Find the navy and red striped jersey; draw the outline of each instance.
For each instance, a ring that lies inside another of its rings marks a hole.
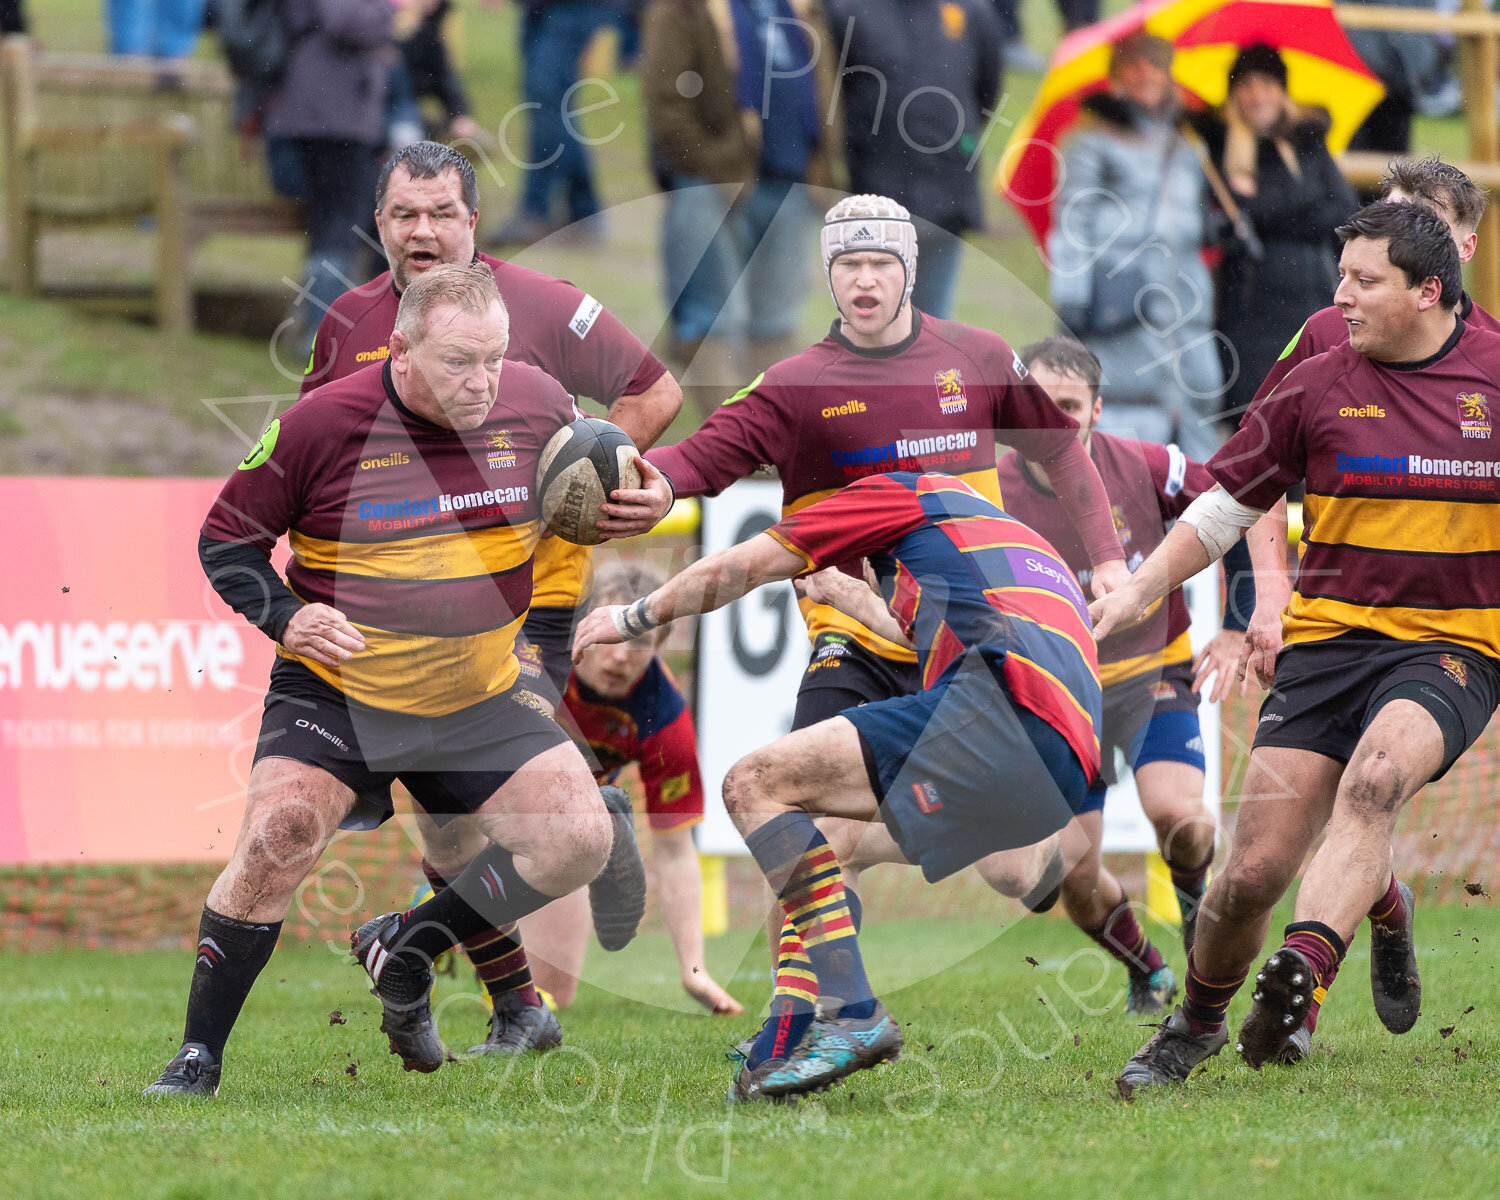
[[[596,764],[595,777],[599,783],[613,783],[631,762],[639,764],[649,822],[654,833],[687,829],[704,819],[704,794],[696,747],[695,725],[682,695],[662,661],[655,657],[627,696],[617,699],[600,696],[572,674],[568,682],[558,719],[589,746]]]
[[[767,532],[816,569],[868,556],[889,606],[916,649],[924,690],[940,685],[970,650],[982,654],[1013,699],[1060,732],[1091,779],[1098,773],[1101,696],[1098,661],[1085,599],[1071,569],[1045,539],[962,481],[947,475],[898,472],[869,477],[786,517]]]
[[[1176,445],[1161,445],[1116,437],[1094,430],[1088,448],[1109,494],[1113,519],[1130,570],[1134,571],[1161,542],[1168,524],[1179,516],[1197,496],[1213,487],[1215,481],[1204,465],[1187,458]],[[1110,635],[1098,648],[1102,681],[1108,687],[1146,674],[1159,675],[1165,666],[1191,661],[1190,616],[1181,587],[1154,605],[1147,619]],[[1087,552],[1052,490],[1037,480],[1019,451],[1002,458],[997,469],[1007,512],[1035,529],[1057,547],[1085,590],[1091,585],[1092,569]]]

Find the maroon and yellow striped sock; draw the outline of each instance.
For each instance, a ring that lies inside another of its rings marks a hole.
[[[1369,919],[1372,925],[1384,932],[1394,932],[1404,927],[1407,917],[1406,908],[1393,873],[1386,891],[1375,903],[1368,912]]]
[[[1182,1009],[1191,1033],[1196,1036],[1212,1032],[1224,1024],[1227,1011],[1234,996],[1245,981],[1247,972],[1231,979],[1210,979],[1199,973],[1194,960],[1194,952],[1188,954],[1187,972]]]
[[[1140,926],[1127,896],[1112,915],[1097,928],[1084,932],[1131,971],[1148,974],[1164,965],[1164,960]]]
[[[1307,959],[1314,973],[1315,984],[1309,1009],[1305,1022],[1310,1031],[1315,1030],[1320,1008],[1347,952],[1347,945],[1335,931],[1320,922],[1306,921],[1287,925],[1284,930],[1284,948],[1295,949]]]
[[[746,842],[801,941],[822,995],[839,999],[845,1016],[864,1017],[874,1011],[874,1000],[859,951],[854,921],[846,895],[836,855],[807,813],[793,812],[780,814],[747,836]]]
[[[486,930],[460,943],[494,1004],[514,993],[526,1004],[538,1008],[543,1002],[533,983],[528,962],[517,926],[513,923],[498,929]],[[436,895],[447,888],[447,880],[424,859],[422,869]]]

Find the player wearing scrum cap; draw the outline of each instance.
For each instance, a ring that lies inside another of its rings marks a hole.
[[[916,233],[907,209],[884,196],[862,195],[846,198],[826,213],[821,252],[837,315],[825,339],[772,367],[726,401],[690,439],[646,454],[681,496],[715,495],[764,464],[776,466],[784,490],[783,513],[788,516],[860,479],[893,471],[939,472],[958,477],[994,503],[1001,500],[996,470],[997,444],[1010,444],[1043,463],[1094,567],[1094,592],[1101,596],[1129,579],[1103,485],[1077,437],[1077,427],[1030,378],[1011,346],[995,333],[920,313],[909,302],[919,260]],[[803,729],[856,705],[914,693],[922,686],[914,653],[832,607],[803,599],[813,654],[800,689],[792,728]],[[806,986],[779,988],[774,1013],[748,1057],[749,1074],[794,1046],[813,1013]],[[863,861],[903,861],[884,830],[862,826],[835,841],[845,862],[853,840]],[[617,536],[641,532],[664,514],[641,506],[606,505],[600,529]],[[782,938],[783,964],[796,962],[800,949]],[[857,578],[862,571],[857,561],[846,566]]]

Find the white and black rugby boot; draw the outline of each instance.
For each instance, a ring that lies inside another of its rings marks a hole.
[[[391,912],[374,918],[359,928],[350,938],[351,953],[366,971],[374,985],[370,992],[382,1002],[383,1015],[380,1027],[387,1036],[391,1052],[401,1058],[404,1069],[428,1073],[439,1070],[448,1055],[439,1037],[430,1006],[430,997],[435,977],[431,965],[418,956],[393,953],[383,944],[382,936],[399,928],[400,913]]]

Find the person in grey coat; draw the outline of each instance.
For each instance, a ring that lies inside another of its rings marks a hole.
[[[388,70],[394,54],[392,30],[395,9],[389,0],[299,0],[280,6],[289,49],[285,72],[265,111],[264,130],[268,139],[285,139],[295,146],[301,165],[308,256],[304,271],[305,304],[299,294],[297,331],[308,345],[326,309],[346,288],[348,279],[360,283],[364,243],[358,234],[374,221],[370,197],[375,190]]]
[[[1172,46],[1161,38],[1138,33],[1112,47],[1109,90],[1086,97],[1081,125],[1064,145],[1061,180],[1047,242],[1052,298],[1061,325],[1086,344],[1100,360],[1112,401],[1101,429],[1154,442],[1175,441],[1190,458],[1205,462],[1219,446],[1216,424],[1223,385],[1212,282],[1200,254],[1210,235],[1207,184],[1194,152],[1178,130],[1179,111],[1170,74]]]

